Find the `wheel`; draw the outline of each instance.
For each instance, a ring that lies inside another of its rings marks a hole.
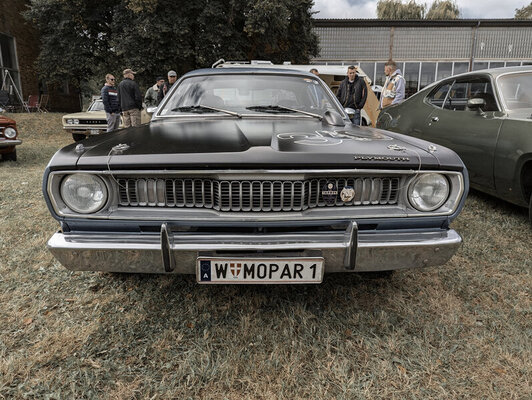
[[[86,138],[86,135],[82,134],[78,134],[74,133],[72,135],[73,139],[77,142],[78,141],[80,141]]]
[[[15,161],[17,160],[16,149],[12,151],[13,152],[3,154],[2,157],[3,160],[6,161]]]

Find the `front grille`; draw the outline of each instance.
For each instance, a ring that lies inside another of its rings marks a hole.
[[[392,205],[397,203],[400,177],[359,177],[355,178],[316,178],[304,180],[221,180],[202,178],[118,178],[119,190],[119,203],[121,207],[203,208],[221,211],[244,212],[260,212],[301,211],[315,207]],[[355,193],[354,198],[347,202],[342,201],[340,194],[345,186],[354,188]],[[338,192],[335,202],[333,194],[332,198],[323,199],[322,192],[330,182]]]
[[[97,125],[106,125],[106,123],[107,123],[105,119],[80,119],[79,122],[80,124]]]

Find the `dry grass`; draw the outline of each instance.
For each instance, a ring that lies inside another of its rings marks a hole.
[[[269,399],[324,398],[347,399],[415,399],[436,398],[531,399],[532,347],[531,299],[532,233],[524,210],[475,192],[469,197],[465,210],[453,226],[465,237],[461,251],[444,267],[394,273],[391,279],[371,280],[359,275],[328,275],[320,286],[259,287],[197,286],[193,277],[133,275],[70,272],[57,264],[44,245],[58,225],[49,215],[40,191],[43,169],[54,151],[72,139],[60,129],[60,115],[16,115],[24,143],[18,150],[19,162],[0,163],[0,399],[95,399]]]

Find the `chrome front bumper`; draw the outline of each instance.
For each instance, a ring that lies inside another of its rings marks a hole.
[[[160,234],[123,233],[119,234],[84,233],[55,233],[48,242],[49,249],[62,265],[71,270],[106,271],[113,272],[194,274],[197,256],[237,255],[250,257],[277,256],[283,257],[322,256],[325,261],[325,272],[349,272],[378,271],[440,265],[446,263],[458,249],[462,240],[455,230],[440,230],[420,232],[357,231],[355,222],[350,222],[345,231],[326,231],[265,234],[250,234],[173,232],[166,224],[162,224]]]
[[[0,140],[0,148],[9,147],[19,145],[22,143],[22,140],[16,139],[7,139],[3,140]]]

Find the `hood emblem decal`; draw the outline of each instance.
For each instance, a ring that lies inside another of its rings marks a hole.
[[[335,181],[328,181],[322,188],[321,194],[323,199],[327,205],[335,205],[338,194],[338,189]]]
[[[349,186],[345,186],[342,190],[340,194],[342,201],[346,203],[351,201],[354,199],[355,195],[355,191],[353,187]]]

